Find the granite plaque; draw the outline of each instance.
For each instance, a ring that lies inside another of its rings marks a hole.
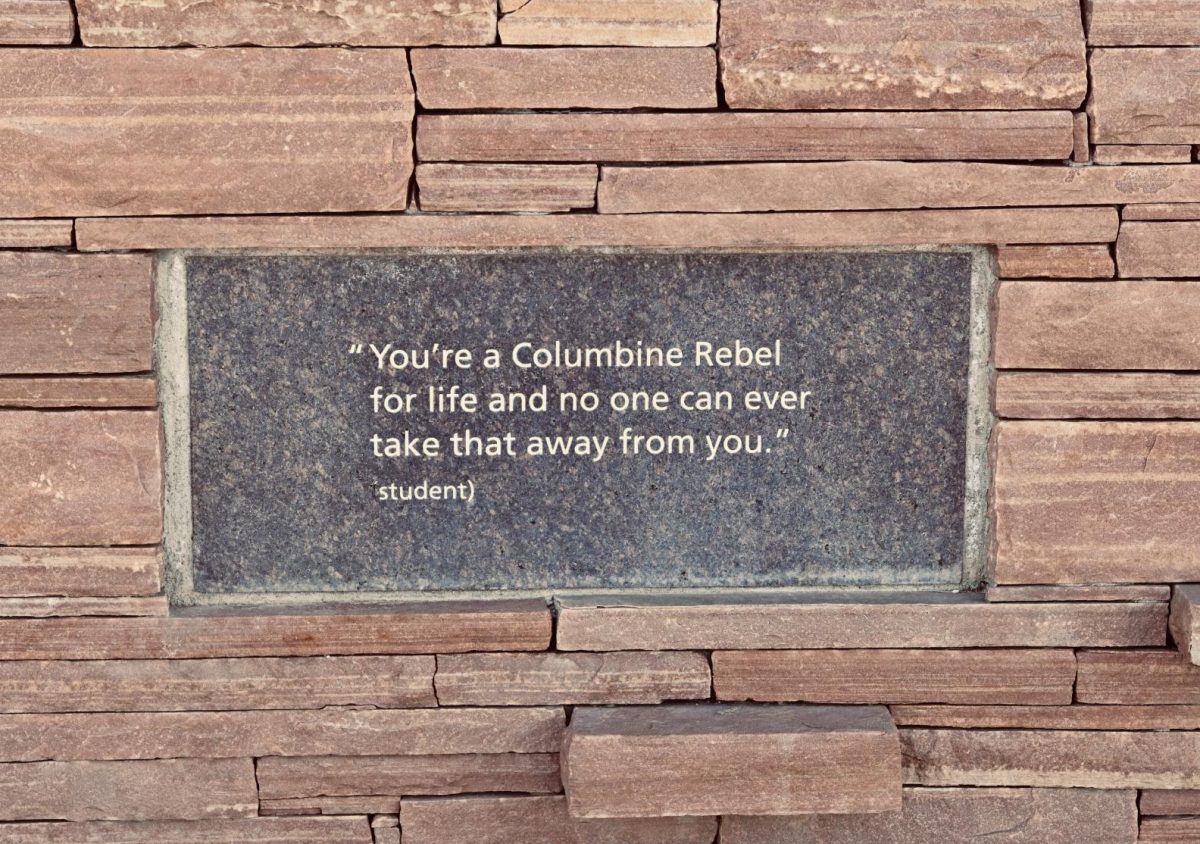
[[[184,513],[187,579],[196,593],[392,591],[559,590],[586,588],[955,585],[977,576],[982,522],[981,448],[986,432],[987,275],[981,253],[964,251],[891,253],[647,253],[546,251],[338,256],[173,256],[175,269],[159,280],[162,308],[182,309],[174,359],[168,336],[159,357],[183,375],[166,398],[170,507]]]

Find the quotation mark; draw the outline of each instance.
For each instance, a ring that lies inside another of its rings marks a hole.
[[[781,428],[777,429],[776,436],[777,439],[782,440],[787,438],[790,432],[789,428]]]
[[[362,354],[364,350],[364,344],[360,343],[351,343],[349,349],[349,354]]]

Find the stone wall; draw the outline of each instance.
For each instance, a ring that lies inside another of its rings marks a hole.
[[[310,842],[316,844],[467,842],[947,842],[1200,841],[1200,613],[1200,500],[1200,296],[1200,1],[1190,0],[938,0],[794,2],[762,0],[389,0],[221,1],[0,0],[0,194],[0,713],[0,842]],[[683,599],[535,600],[314,609],[170,610],[162,593],[161,437],[153,369],[152,252],[165,249],[591,246],[787,248],[935,244],[994,245],[1002,277],[995,300],[992,585],[982,594]],[[802,726],[721,713],[795,712],[787,707],[678,706],[696,701],[813,703]],[[840,814],[803,814],[818,793]],[[742,783],[743,803],[713,785]]]

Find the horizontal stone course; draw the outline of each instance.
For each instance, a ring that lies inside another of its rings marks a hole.
[[[250,818],[230,820],[169,821],[53,823],[28,823],[0,826],[0,835],[7,844],[371,844],[371,831],[366,817],[342,817],[338,818]]]
[[[1019,372],[1008,371],[997,373],[994,392],[994,409],[998,417],[1040,419],[1200,419],[1200,376],[1172,373],[1139,373]]]
[[[579,208],[589,208],[594,205],[598,171],[596,165],[488,164],[422,164],[417,166],[416,175],[421,209],[427,211],[452,212],[563,212]]]
[[[1059,279],[1112,278],[1115,274],[1115,264],[1108,244],[1090,244],[1084,245],[1022,246],[1003,246],[996,251],[1000,277],[1010,279],[1030,278]]]
[[[57,409],[110,408],[149,408],[157,405],[156,383],[153,376],[127,376],[73,377],[32,377],[0,378],[0,408]]]
[[[1142,815],[1200,815],[1200,790],[1191,789],[1179,790],[1156,790],[1150,789],[1142,791],[1139,800],[1139,809]]]
[[[1200,275],[1200,222],[1130,222],[1123,225],[1115,247],[1119,276],[1126,278],[1165,277],[1192,277]]]
[[[892,714],[898,725],[971,729],[1026,729],[1104,731],[1157,730],[1200,730],[1200,706],[1166,705],[1150,706],[1094,705],[1049,706],[902,706],[891,706]]]
[[[595,3],[588,0],[500,0],[499,38],[505,44],[568,45],[612,45],[678,47],[711,45],[717,41],[717,0],[626,0],[620,3]]]
[[[1130,650],[1126,651],[1081,651],[1078,656],[1077,699],[1082,703],[1151,705],[1174,704],[1200,705],[1200,666],[1192,665],[1186,656],[1173,650]]]
[[[1094,147],[1094,163],[1100,165],[1177,165],[1190,163],[1192,159],[1192,147],[1188,144],[1103,144]]]
[[[0,596],[13,597],[47,596],[92,597],[144,596],[157,594],[161,589],[161,559],[156,548],[61,548],[5,547],[0,550]]]
[[[1185,46],[1200,46],[1200,20],[1196,19],[1196,0],[1089,0],[1088,33],[1088,44],[1100,46],[1174,45]]]
[[[1200,89],[1192,82],[1200,67],[1200,48],[1100,48],[1092,51],[1089,63],[1092,81],[1089,113],[1092,118],[1092,140],[1098,144],[1192,144],[1200,141]]]
[[[1200,426],[1185,422],[1078,422],[1006,421],[998,423],[993,433],[994,579],[1000,584],[1167,582],[1187,576],[1197,565],[1197,528],[1193,504],[1200,491]]]
[[[725,112],[665,114],[576,113],[548,114],[422,114],[417,121],[417,156],[420,161],[574,162],[672,162],[889,159],[912,160],[997,159],[1027,160],[1067,158],[1072,147],[1072,122],[1070,112],[909,112],[763,113]]]
[[[1200,817],[1179,817],[1173,818],[1161,817],[1144,819],[1140,824],[1138,842],[1142,844],[1187,844],[1200,838]]]
[[[69,0],[0,0],[0,45],[49,45],[70,44],[74,37],[75,27],[74,15]]]
[[[1122,210],[1122,219],[1130,221],[1193,221],[1200,220],[1200,202],[1181,202],[1179,203],[1154,203],[1130,206]]]
[[[0,247],[13,248],[68,247],[72,245],[73,233],[73,221],[69,219],[36,219],[14,220],[0,220]]]
[[[165,596],[148,597],[34,597],[0,598],[0,618],[35,618],[89,616],[167,616],[170,607]]]
[[[1070,704],[1076,667],[1073,651],[1052,649],[878,650],[740,651],[717,651],[712,655],[715,693],[718,700],[790,701],[854,704],[899,703],[1022,704]]]
[[[1114,601],[1170,601],[1170,587],[1166,585],[1060,585],[995,586],[986,587],[985,598],[990,602],[1022,602],[1095,601],[1103,602]]]

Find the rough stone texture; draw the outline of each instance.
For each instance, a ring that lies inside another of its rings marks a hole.
[[[159,421],[157,411],[74,411],[58,413],[11,410],[0,411],[0,440],[8,457],[0,466],[0,545],[110,545],[158,543],[162,532]]]
[[[959,789],[904,788],[901,814],[826,816],[783,818],[734,816],[721,819],[721,844],[796,844],[809,841],[830,844],[971,844],[981,841],[1002,841],[1008,844],[1131,844],[1138,839],[1137,792],[1072,789]]]
[[[0,183],[0,216],[41,216],[348,211],[404,209],[407,196],[413,99],[404,50],[273,49],[157,50],[15,49],[0,51],[0,118],[8,128],[0,132],[0,153],[13,174]]]
[[[1200,326],[1200,287],[1189,282],[1120,281],[1102,284],[1087,282],[1006,282],[998,285],[993,359],[997,368],[1190,370],[1200,369],[1200,343],[1196,342]]]
[[[1200,601],[1200,584],[1188,584],[1174,586],[1169,621],[1171,636],[1179,651],[1187,656],[1193,664],[1200,665],[1200,632],[1196,629],[1200,614],[1196,610],[1196,606]]]
[[[1192,147],[1187,144],[1149,144],[1133,145],[1107,144],[1094,147],[1094,163],[1100,165],[1117,165],[1186,164],[1192,161]]]
[[[381,4],[356,0],[319,0],[315,2],[252,0],[220,0],[204,4],[173,0],[151,5],[127,0],[79,0],[77,6],[83,43],[89,46],[116,47],[233,46],[250,44],[275,47],[327,44],[377,46],[397,46],[439,44],[484,45],[494,41],[497,15],[495,4],[484,0],[457,0],[454,4],[419,0],[385,0]]]
[[[392,708],[432,707],[438,705],[433,688],[434,658],[430,656],[362,656],[354,657],[316,657],[164,660],[0,661],[0,712],[100,712],[198,710],[314,709],[341,706]]]
[[[17,764],[0,764],[0,820],[44,820],[49,818],[73,821],[112,820],[181,820],[252,817],[258,808],[252,759],[176,759],[166,760],[98,761],[68,762],[45,761]]]
[[[1076,697],[1081,703],[1151,705],[1174,704],[1200,705],[1200,667],[1192,665],[1186,656],[1173,650],[1159,651],[1134,650],[1130,651],[1080,651]]]
[[[1123,225],[1117,242],[1116,253],[1119,275],[1126,278],[1167,277],[1200,277],[1200,222],[1130,222]]]
[[[1200,20],[1197,16],[1197,0],[1088,0],[1088,44],[1099,46],[1129,46],[1148,45],[1171,46],[1200,46]]]
[[[0,247],[8,248],[71,247],[73,236],[73,220],[0,220]]]
[[[611,47],[607,48],[563,48],[421,49],[412,51],[411,59],[418,100],[425,109],[461,110],[480,109],[600,109],[658,108],[667,109],[714,108],[718,105],[716,85],[717,69],[716,52],[710,48],[654,49]],[[619,5],[596,6],[610,11]]]
[[[402,796],[457,794],[475,792],[551,793],[562,791],[556,753],[469,753],[457,755],[420,756],[337,756],[269,757],[258,760],[256,771],[260,797],[266,799],[286,799],[305,798],[383,796],[399,801]]]
[[[503,254],[309,258],[196,257],[187,260],[193,575],[198,592],[528,589],[962,583],[973,257],[967,253],[851,254]],[[402,338],[406,348],[430,348],[439,341],[474,352],[472,371],[396,374],[414,395],[453,383],[479,396],[549,388],[549,414],[436,414],[423,410],[393,418],[371,412],[370,390],[381,378],[374,355],[333,354],[355,340],[381,344]],[[682,350],[683,366],[516,369],[508,350],[521,340],[570,350],[624,343]],[[780,344],[781,360],[766,367],[717,368],[693,362],[695,342],[732,343],[734,337],[755,347]],[[525,457],[529,438],[572,435],[609,437],[609,455]],[[474,484],[472,502],[381,502],[378,487],[466,483]],[[438,461],[380,459],[372,453],[371,436],[400,437],[405,431],[443,443]],[[661,458],[624,451],[620,438],[626,429],[693,436],[694,451]],[[478,436],[514,435],[516,454],[488,460],[451,454],[451,438],[467,427]],[[740,397],[748,391],[811,390],[813,400],[801,409],[745,410]],[[669,393],[669,410],[621,413],[607,409],[610,394],[651,388]],[[763,438],[762,454],[708,457],[705,438],[734,431]],[[729,390],[732,410],[688,413],[678,404],[686,392]],[[558,412],[559,395],[598,392],[600,412]],[[491,373],[479,364],[486,348],[499,348],[507,363]],[[291,295],[297,284],[321,285],[323,296],[302,302]],[[315,411],[297,419],[297,395]]]
[[[156,549],[146,548],[113,549],[101,548],[27,548],[7,547],[0,550],[0,596],[17,597],[56,596],[79,597],[109,597],[155,595],[161,590],[161,559]]]
[[[240,757],[391,754],[408,756],[499,753],[542,753],[558,750],[565,716],[560,708],[487,708],[388,710],[321,710],[237,712],[176,712],[13,714],[0,716],[0,760],[10,761],[184,758],[231,758]]]
[[[1071,155],[1073,122],[1069,112],[903,112],[775,113],[767,114],[716,112],[697,114],[422,114],[417,123],[417,150],[420,161],[513,161],[650,162],[877,159],[947,160],[960,159],[1060,159]]]
[[[1200,220],[1200,202],[1180,203],[1133,205],[1122,210],[1122,219],[1128,221],[1195,221]]]
[[[717,819],[710,817],[675,817],[587,820],[574,819],[568,814],[566,797],[557,796],[534,797],[476,796],[458,798],[408,799],[402,800],[403,844],[458,844],[468,839],[474,844],[511,844],[518,841],[536,841],[540,844],[712,844],[717,834]]]
[[[156,386],[153,376],[125,376],[119,377],[69,378],[0,378],[0,407],[15,408],[66,409],[81,408],[136,408],[153,407],[157,405]]]
[[[1192,732],[1144,732],[1024,730],[952,730],[901,728],[905,784],[943,785],[1063,787],[1115,789],[1128,788],[1193,788],[1200,785],[1200,734]]]
[[[0,45],[43,45],[70,44],[74,38],[75,30],[74,16],[69,0],[0,0]]]
[[[252,818],[229,820],[61,823],[27,823],[0,827],[5,844],[371,844],[371,834],[366,817],[344,817],[340,818]]]
[[[1111,278],[1116,274],[1114,261],[1108,244],[1090,244],[1084,245],[1022,246],[1006,246],[996,250],[1001,277],[1010,279],[1029,278],[1059,278],[1072,279]]]
[[[1200,493],[1200,424],[1181,422],[1081,422],[1003,421],[993,431],[994,577],[999,584],[1169,582],[1189,576],[1200,562],[1200,525],[1196,521],[1194,503]]]
[[[1076,660],[1072,651],[1051,649],[879,650],[719,651],[712,654],[714,687],[718,700],[791,701],[858,704],[891,703],[1032,704],[1050,705],[1071,703]]]
[[[400,810],[400,799],[394,796],[374,796],[372,797],[326,797],[275,799],[260,799],[259,812],[260,816],[280,816],[347,815],[364,814],[368,815],[391,814],[398,814]]]
[[[898,742],[892,720],[882,707],[766,706],[747,704],[680,704],[655,706],[575,708],[564,740],[561,761],[570,814],[577,818],[729,815],[733,814],[862,813],[894,811],[900,802]]]
[[[22,252],[0,252],[0,298],[5,306],[0,312],[0,374],[101,373],[146,371],[150,368],[152,339],[151,275],[152,261],[144,256],[91,256]]]
[[[1089,118],[1085,110],[1073,113],[1073,147],[1071,159],[1073,163],[1088,163],[1091,159],[1090,132]]]
[[[714,45],[717,37],[717,3],[712,0],[628,0],[618,3],[599,3],[579,0],[500,0],[499,37],[503,44],[570,45],[610,45],[676,47]]]
[[[711,693],[710,665],[704,654],[681,652],[617,652],[613,653],[477,654],[439,657],[435,680],[438,699],[442,706],[488,705],[585,704],[589,703],[630,704],[660,703],[666,700],[707,699]]]
[[[309,609],[264,607],[242,610],[177,610],[167,619],[48,619],[35,622],[0,622],[0,659],[77,659],[79,642],[88,642],[90,659],[190,659],[216,657],[447,653],[479,651],[546,650],[551,638],[551,615],[543,600],[514,601],[414,603],[392,606],[378,604]],[[1163,644],[1155,641],[1134,644]]]
[[[1072,705],[1068,706],[893,706],[890,711],[898,725],[975,729],[1032,729],[1101,731],[1158,730],[1200,730],[1200,706],[1140,706]]]
[[[1200,176],[1195,169],[1171,167],[1069,168],[1014,164],[947,162],[849,161],[721,164],[651,167],[604,166],[597,203],[602,213],[693,212],[740,212],[797,210],[835,210],[1002,206],[1117,204],[1190,199],[1200,195]],[[1071,262],[1093,267],[1108,245],[1092,247],[1056,247],[1042,258],[1060,252],[1064,263],[1083,249],[1088,257]]]
[[[1139,802],[1139,808],[1142,815],[1200,815],[1200,790],[1156,790],[1151,789],[1142,791]]]
[[[1032,585],[1028,586],[989,586],[985,591],[985,597],[990,602],[1023,602],[1096,601],[1100,602],[1119,601],[1170,601],[1170,587],[1165,585],[1159,586],[1108,586],[1086,585],[1057,586],[1053,585]]]
[[[1087,90],[1085,48],[1079,5],[1073,0],[1000,0],[983,5],[951,0],[879,4],[868,0],[840,0],[822,5],[819,13],[810,6],[779,0],[722,0],[720,46],[723,84],[729,106],[738,109],[937,109],[1074,108],[1081,103]]]
[[[1189,844],[1200,839],[1200,817],[1180,817],[1176,818],[1147,818],[1141,822],[1138,840],[1139,844]]]
[[[1089,110],[1092,118],[1092,138],[1098,144],[1191,144],[1200,141],[1200,88],[1193,82],[1200,67],[1200,48],[1101,48],[1093,51],[1090,60],[1092,84]]]
[[[1107,242],[1116,237],[1119,222],[1115,208],[1016,208],[991,210],[843,212],[839,213],[714,215],[695,214],[502,216],[390,215],[331,217],[286,216],[169,218],[87,218],[79,221],[79,248],[85,251],[179,248],[212,249],[255,248],[309,248],[458,247],[486,249],[530,246],[564,247],[615,246],[658,248],[782,248],[934,244],[1043,243],[1049,238],[1075,243]]]
[[[453,212],[563,212],[579,208],[591,208],[595,203],[598,168],[594,165],[484,164],[420,164],[416,169],[420,208],[426,211]]]
[[[997,375],[994,393],[995,413],[1000,417],[1050,419],[1200,419],[1200,377],[1170,373],[1102,373],[1002,372]]]
[[[727,650],[838,648],[1055,647],[1122,647],[1165,644],[1166,611],[1162,604],[989,604],[960,595],[925,593],[902,595],[875,592],[774,600],[761,596],[695,598],[614,596],[607,599],[561,598],[556,643],[560,650]]]
[[[98,598],[94,597],[44,597],[0,598],[0,618],[14,618],[19,617],[38,618],[70,616],[166,616],[170,610],[165,596],[151,597]]]

